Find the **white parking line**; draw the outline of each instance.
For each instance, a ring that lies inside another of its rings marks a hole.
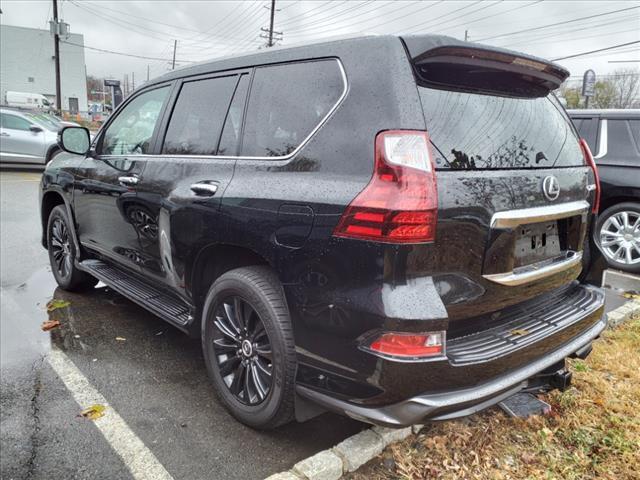
[[[172,480],[172,477],[153,454],[130,428],[118,413],[108,405],[106,399],[92,386],[88,380],[68,357],[61,350],[54,348],[47,357],[48,362],[70,392],[79,406],[83,409],[94,404],[101,404],[107,406],[104,416],[94,421],[94,423],[114,450],[122,459],[135,480]]]

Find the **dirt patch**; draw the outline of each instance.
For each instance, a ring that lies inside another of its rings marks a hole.
[[[346,478],[354,480],[387,479],[603,479],[619,480],[637,478],[640,467],[640,318],[635,318],[626,324],[605,332],[586,361],[572,360],[569,367],[574,371],[573,387],[564,392],[554,392],[539,397],[552,405],[552,414],[523,420],[510,418],[497,408],[465,419],[427,425],[419,434],[388,448],[379,456]]]

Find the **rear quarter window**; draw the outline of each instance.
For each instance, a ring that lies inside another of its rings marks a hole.
[[[607,147],[608,145],[607,154],[602,160],[603,163],[609,163],[625,165],[640,166],[640,120],[612,119],[607,119],[607,126],[608,136]]]
[[[419,90],[428,131],[436,152],[436,168],[441,169],[526,169],[577,166],[584,165],[584,159],[576,136],[563,109],[552,96],[537,98],[514,98],[434,89],[420,86]]]
[[[598,118],[578,118],[573,120],[575,126],[579,133],[580,137],[585,139],[592,153],[595,155],[597,151],[597,139],[599,120]]]
[[[242,156],[259,157],[276,157],[285,156],[296,150],[321,122],[336,104],[344,92],[344,84],[338,61],[331,59],[260,67],[256,69],[251,88],[243,138]]]

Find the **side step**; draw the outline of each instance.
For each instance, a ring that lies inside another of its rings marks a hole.
[[[111,288],[126,297],[168,322],[185,331],[192,320],[191,307],[181,300],[164,292],[145,282],[121,270],[102,261],[90,259],[80,263],[79,268],[94,276]]]

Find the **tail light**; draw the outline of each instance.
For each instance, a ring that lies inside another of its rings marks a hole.
[[[594,201],[592,211],[592,213],[597,214],[599,210],[601,194],[601,188],[598,170],[593,156],[587,143],[584,139],[580,139],[580,145],[582,149],[585,160],[593,172],[595,180],[595,188]]]
[[[364,347],[365,350],[383,357],[402,359],[423,359],[431,357],[442,357],[445,352],[445,331],[438,332],[418,333],[402,333],[386,332],[375,338],[369,345]]]
[[[428,134],[423,131],[396,130],[380,132],[375,139],[375,165],[373,175],[369,183],[347,208],[334,232],[335,236],[391,243],[414,243],[434,241],[437,216],[437,187],[433,159]]]

